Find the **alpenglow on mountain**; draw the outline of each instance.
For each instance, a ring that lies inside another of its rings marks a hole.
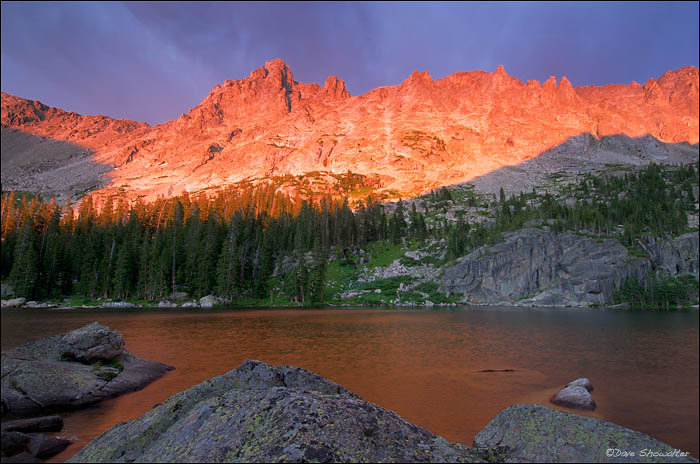
[[[77,159],[86,159],[108,177],[92,194],[99,200],[111,195],[152,200],[158,197],[213,190],[242,181],[311,173],[326,183],[339,182],[334,175],[350,172],[363,175],[371,190],[389,192],[395,197],[421,193],[437,187],[466,181],[504,166],[515,165],[555,147],[576,136],[589,133],[596,137],[619,134],[635,137],[651,136],[662,142],[698,144],[698,67],[684,67],[642,84],[573,87],[566,78],[523,82],[507,74],[502,66],[492,73],[480,71],[460,72],[434,81],[427,72],[415,72],[400,85],[377,88],[361,96],[350,96],[343,81],[331,75],[322,86],[295,81],[289,67],[279,58],[252,72],[248,78],[223,83],[214,87],[201,103],[177,119],[153,127],[143,123],[98,116],[81,116],[2,92],[3,165],[10,149],[28,159],[40,158],[22,181],[39,185],[59,176],[71,178],[70,163],[75,163],[75,178],[81,177]],[[22,187],[17,172],[3,169],[3,190]],[[51,147],[50,156],[64,152],[62,161],[50,165],[48,158],[36,154]],[[61,148],[50,144],[60,140]],[[84,162],[80,165],[90,177]]]

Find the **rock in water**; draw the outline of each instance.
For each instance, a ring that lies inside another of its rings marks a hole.
[[[573,385],[569,385],[561,390],[550,399],[550,402],[558,405],[576,409],[589,410],[595,410],[596,404],[589,392],[585,387]]]
[[[589,392],[593,391],[593,386],[591,382],[588,378],[579,378],[567,384],[567,387],[572,386],[576,386],[585,388]]]
[[[60,431],[63,427],[63,421],[61,417],[53,415],[55,416],[48,416],[33,418],[15,420],[2,423],[0,427],[2,431],[13,431],[26,433],[29,432],[53,432]]]
[[[64,335],[56,335],[25,344],[12,350],[2,352],[2,401],[3,411],[16,415],[44,414],[48,412],[77,409],[143,387],[161,376],[173,367],[136,357],[123,348],[123,338],[119,333],[97,323],[93,323]],[[112,366],[100,366],[107,358]],[[96,361],[91,365],[86,363]]]
[[[70,440],[55,437],[51,437],[40,434],[34,434],[31,439],[27,447],[28,452],[32,455],[39,458],[46,458],[55,455],[62,451],[71,444]]]
[[[71,462],[274,462],[284,461],[331,462],[412,462],[419,461],[456,462],[482,462],[483,455],[463,445],[454,444],[404,420],[395,413],[365,401],[336,384],[301,368],[286,366],[276,367],[257,361],[245,361],[242,365],[222,376],[215,377],[174,396],[136,420],[115,426],[90,443],[72,458]]]
[[[80,362],[89,363],[113,358],[121,354],[124,346],[124,341],[122,335],[117,331],[113,331],[96,321],[81,328],[72,331],[63,336],[61,343],[61,355]]]
[[[541,405],[516,404],[501,412],[481,431],[476,435],[473,446],[480,448],[492,448],[501,447],[505,453],[503,461],[510,462],[698,462],[687,454],[639,432],[628,429],[618,425],[570,413],[558,411]],[[653,457],[641,456],[641,450],[649,450],[660,454]],[[616,456],[617,452],[629,451],[634,452],[634,456]]]

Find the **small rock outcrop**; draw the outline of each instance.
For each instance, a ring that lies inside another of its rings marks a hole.
[[[566,412],[557,411],[542,405],[518,404],[509,407],[501,412],[482,430],[475,437],[473,446],[478,448],[501,449],[504,453],[500,461],[508,462],[699,462],[688,454],[641,433],[607,422]],[[653,456],[641,454],[642,450],[657,453]],[[625,451],[634,454],[622,456]]]
[[[122,335],[96,322],[63,335],[56,335],[22,345],[14,349],[2,352],[2,411],[22,416],[77,409],[142,387],[160,377],[173,367],[136,357],[123,348],[124,344]]]
[[[124,341],[120,332],[111,330],[107,327],[96,322],[94,322],[81,328],[72,331],[64,335],[60,343],[60,353],[62,357],[75,360],[84,363],[91,363],[101,360],[105,360],[116,357],[122,353],[124,345]]]
[[[476,437],[473,447],[452,443],[404,420],[395,413],[368,402],[338,385],[301,368],[289,366],[276,367],[257,361],[249,360],[227,374],[213,378],[173,396],[138,419],[116,425],[88,444],[67,462],[446,462],[642,462],[648,460],[639,456],[610,459],[606,453],[607,447],[634,450],[649,449],[660,452],[673,452],[673,448],[645,435],[614,424],[553,410],[541,405],[514,405],[501,412]],[[673,462],[697,462],[690,458],[681,457]]]
[[[219,305],[223,303],[222,299],[213,295],[208,295],[206,296],[201,298],[199,303],[202,308],[211,308],[217,305]]]
[[[581,386],[575,386],[571,385],[565,387],[553,396],[550,400],[551,403],[570,408],[585,410],[595,410],[596,404],[588,390]]]

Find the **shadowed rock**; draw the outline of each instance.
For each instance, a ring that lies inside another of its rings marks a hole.
[[[542,405],[517,404],[509,407],[500,413],[481,431],[475,436],[474,447],[491,448],[499,447],[506,453],[500,461],[511,462],[698,462],[686,453],[684,457],[681,452],[666,444],[641,433],[607,422],[570,413],[557,411]],[[654,457],[645,457],[641,455],[640,450],[650,450],[662,454]],[[635,452],[634,456],[615,456],[615,450]],[[671,453],[668,457],[664,453]]]
[[[60,431],[63,427],[63,419],[59,416],[46,416],[42,417],[14,420],[13,421],[3,422],[1,426],[2,431],[31,432],[55,432]]]
[[[23,463],[23,464],[30,463],[41,463],[42,461],[25,451],[19,454],[8,457],[2,457],[2,464],[18,463],[16,464]]]
[[[26,448],[32,438],[27,434],[15,431],[2,431],[0,434],[0,453],[3,457],[16,455],[26,450]]]
[[[54,455],[60,452],[72,443],[70,440],[38,434],[33,434],[27,446],[28,452],[32,455],[39,458],[46,458]]]
[[[48,412],[77,409],[123,393],[139,389],[161,376],[172,367],[159,363],[138,358],[122,348],[123,342],[122,335],[96,323],[94,323],[64,335],[56,335],[25,344],[12,350],[2,352],[2,401],[3,411],[16,415],[44,414]],[[99,361],[91,365],[73,360]],[[101,366],[102,362],[111,363],[111,366]]]

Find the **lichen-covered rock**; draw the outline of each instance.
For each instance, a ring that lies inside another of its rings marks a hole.
[[[404,420],[395,413],[363,400],[340,386],[306,370],[289,366],[275,367],[256,361],[248,361],[223,376],[213,378],[176,395],[138,419],[115,426],[90,443],[72,458],[71,462],[356,462],[480,462],[489,454],[474,451],[463,445],[454,444]]]
[[[395,413],[363,400],[340,386],[306,370],[289,366],[276,367],[257,361],[249,361],[222,376],[215,377],[173,396],[138,419],[114,426],[77,453],[69,462],[485,462],[638,462],[646,460],[638,457],[608,459],[606,448],[625,450],[650,449],[661,453],[674,451],[670,446],[642,434],[617,425],[550,409],[539,405],[515,405],[501,412],[477,435],[473,447],[452,443],[404,420]],[[691,458],[676,460],[680,462],[696,462]]]
[[[117,331],[111,330],[107,327],[97,322],[92,323],[72,331],[63,336],[61,343],[61,356],[87,363],[91,363],[101,360],[105,360],[113,358],[121,354],[124,346],[124,341],[122,335]]]
[[[139,358],[123,349],[123,339],[117,332],[97,330],[94,323],[65,335],[56,335],[25,344],[12,350],[2,352],[2,401],[3,411],[16,415],[32,415],[80,408],[123,393],[139,389],[161,376],[173,367]],[[111,376],[100,375],[100,366],[74,361],[77,356],[84,359],[100,359],[111,354],[110,350],[116,351],[118,346],[118,354],[111,359],[121,370],[118,374]],[[91,341],[83,343],[75,336],[80,333],[87,334]],[[67,358],[67,346],[72,346],[74,355]]]
[[[500,413],[482,430],[475,437],[473,446],[479,448],[498,448],[504,450],[505,455],[502,461],[511,462],[699,462],[687,453],[677,450],[666,444],[639,432],[611,423],[570,413],[557,411],[542,405],[517,404],[509,407]],[[641,452],[644,450],[660,453],[654,456]],[[635,455],[621,455],[625,451],[631,452]]]
[[[551,403],[566,407],[584,410],[595,410],[596,404],[588,390],[584,386],[568,385],[553,396],[550,400]]]

